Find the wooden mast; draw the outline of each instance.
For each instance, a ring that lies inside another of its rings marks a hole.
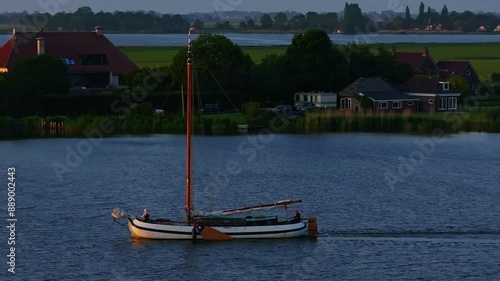
[[[191,223],[192,198],[191,183],[191,101],[192,90],[191,73],[192,58],[191,43],[191,32],[194,28],[190,28],[188,38],[187,66],[187,92],[186,113],[187,117],[186,134],[186,222]]]

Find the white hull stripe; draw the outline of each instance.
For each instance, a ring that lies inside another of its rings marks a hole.
[[[224,233],[228,235],[234,236],[243,235],[254,235],[271,234],[275,234],[293,232],[302,230],[306,228],[307,224],[303,223],[305,224],[299,228],[284,230],[273,231],[251,232],[244,232],[234,233],[222,231]],[[165,233],[175,234],[186,235],[192,235],[192,232],[185,232],[177,231],[163,230],[147,228],[139,226],[135,224],[134,224],[133,220],[129,218],[129,220],[133,227],[143,230],[147,231]],[[246,226],[249,227],[253,227],[251,226]],[[239,227],[243,227],[245,226],[241,226]]]

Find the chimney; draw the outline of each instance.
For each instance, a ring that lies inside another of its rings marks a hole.
[[[39,38],[36,38],[37,42],[37,54],[40,55],[45,54],[45,38],[41,37],[37,37]]]
[[[97,26],[94,28],[96,35],[101,36],[99,35],[103,35],[103,28],[99,26]]]
[[[425,47],[423,53],[423,55],[428,55],[429,53],[429,48],[427,47]]]
[[[16,36],[16,28],[13,28],[12,34],[12,38],[14,38],[15,40]]]

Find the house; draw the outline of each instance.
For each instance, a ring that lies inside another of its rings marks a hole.
[[[357,80],[348,86],[338,94],[339,98],[339,108],[340,110],[357,112],[368,108],[363,108],[361,100],[366,96],[372,103],[372,110],[379,112],[414,112],[418,111],[418,98],[410,96],[394,88],[390,83],[379,77],[362,77]]]
[[[332,108],[336,108],[337,106],[337,94],[329,92],[330,93],[322,92],[302,92],[298,93],[295,93],[294,96],[295,105],[296,105],[301,102],[309,102],[313,103],[317,106],[315,107]]]
[[[494,32],[500,32],[500,25],[498,25],[494,30]]]
[[[111,86],[115,87],[120,85],[120,78],[126,73],[131,70],[137,69],[137,66],[104,36],[101,27],[96,27],[94,32],[46,32],[42,30],[35,32],[18,32],[14,29],[12,36],[5,45],[0,48],[0,72],[8,72],[12,67],[16,61],[22,58],[44,54],[52,55],[61,59],[67,66],[69,77],[75,87],[100,88]]]
[[[440,80],[438,75],[416,75],[404,83],[400,85],[400,89],[410,96],[418,98],[419,102],[419,110],[427,112],[443,112],[458,111],[458,101],[461,95],[449,82],[444,82]]]
[[[480,26],[480,27],[475,30],[478,32],[486,32],[487,30],[487,28],[483,25]]]
[[[481,84],[481,80],[478,74],[472,65],[469,61],[438,61],[437,65],[440,71],[440,79],[443,80],[448,81],[452,76],[457,75],[464,78],[468,81],[471,91],[473,91]]]
[[[406,64],[410,65],[415,73],[436,74],[440,71],[431,55],[429,54],[429,50],[427,47],[421,52],[398,52],[394,47],[392,51],[392,55],[396,57],[400,63]]]

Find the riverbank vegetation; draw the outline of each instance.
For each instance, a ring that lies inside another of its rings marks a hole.
[[[309,113],[303,116],[289,116],[265,113],[249,114],[231,113],[196,116],[193,122],[195,135],[233,135],[249,133],[246,126],[243,131],[237,126],[250,123],[251,132],[258,133],[315,134],[319,133],[356,132],[419,134],[429,135],[434,134],[450,134],[464,132],[479,132],[500,133],[500,107],[489,107],[468,112],[437,114],[405,114],[359,113],[355,114],[336,111]],[[185,134],[185,119],[180,115],[157,116],[140,114],[131,114],[127,116],[108,115],[104,116],[80,116],[76,117],[58,116],[44,118],[36,116],[32,116],[16,119],[9,117],[0,117],[0,138],[6,139],[13,138],[64,137],[106,137],[118,135],[171,134]]]

